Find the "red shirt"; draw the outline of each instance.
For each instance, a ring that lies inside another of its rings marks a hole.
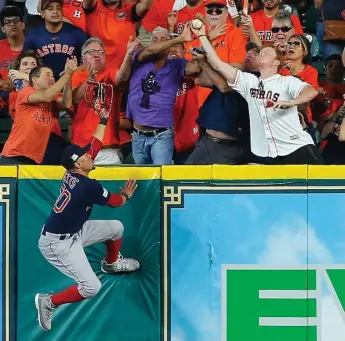
[[[272,32],[271,30],[274,16],[272,17],[267,17],[263,9],[250,14],[252,18],[254,27],[259,37],[263,44],[268,44],[272,42]],[[303,29],[299,19],[297,16],[292,14],[291,16],[291,20],[294,26],[294,28],[295,34],[304,34]]]
[[[0,57],[0,73],[1,79],[6,80],[8,80],[8,68],[13,67],[14,62],[18,56],[21,52],[22,51],[15,51],[10,48],[9,40],[5,39],[4,40],[0,40],[0,52],[1,50]]]
[[[314,89],[318,90],[318,71],[313,67],[309,65],[305,65],[307,66],[295,76],[299,78],[303,81],[313,86]],[[286,67],[285,67],[280,70],[280,74],[284,76],[290,76],[291,74],[290,70]],[[308,121],[312,123],[313,117],[312,112],[310,106],[311,105],[308,105],[307,112]]]
[[[133,6],[137,5],[134,3],[123,3],[120,9],[112,9],[104,5],[102,0],[98,0],[96,6],[91,13],[86,14],[86,32],[92,37],[98,37],[103,41],[105,48],[107,59],[107,67],[112,67],[119,68],[123,61],[127,51],[127,46],[130,36],[136,37],[136,23],[132,19]]]
[[[172,11],[175,0],[155,0],[151,8],[144,18],[143,18],[141,22],[143,27],[144,27],[147,31],[152,32],[157,26],[167,28],[167,20],[168,14]]]
[[[83,0],[64,0],[63,9],[63,16],[73,25],[80,28],[85,31],[86,30],[85,17],[85,13],[82,7]]]
[[[184,25],[187,22],[194,19],[196,14],[201,13],[204,17],[205,15],[205,9],[204,2],[202,1],[199,6],[194,7],[190,7],[186,6],[180,10],[178,11],[177,16],[176,28],[175,30],[178,34],[182,33]]]
[[[196,142],[199,137],[199,128],[196,122],[196,120],[199,114],[198,105],[198,98],[197,87],[195,87],[193,80],[187,78],[184,79],[180,88],[177,94],[174,112],[174,128],[175,132],[174,141],[176,152],[188,151],[194,148]]]

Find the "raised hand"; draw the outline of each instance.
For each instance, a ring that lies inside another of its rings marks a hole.
[[[184,26],[183,32],[181,33],[180,38],[181,38],[185,41],[183,42],[189,42],[193,40],[193,38],[191,28],[191,23],[189,22],[187,22]]]
[[[93,63],[91,62],[87,65],[88,77],[88,81],[92,81],[92,82],[96,81],[96,78],[97,72],[95,68]]]
[[[136,189],[137,189],[138,185],[137,185],[135,180],[128,180],[126,183],[124,188],[121,188],[121,192],[119,192],[129,198],[131,198]]]
[[[76,57],[71,58],[73,59],[68,58],[65,65],[65,70],[64,70],[66,75],[71,76],[76,70],[78,66],[77,62]]]
[[[192,33],[199,37],[201,35],[206,35],[206,33],[205,24],[203,20],[202,20],[198,17],[197,19],[201,20],[202,24],[202,26],[198,29],[192,27],[194,26],[190,25],[190,29]]]
[[[135,39],[134,40],[133,36],[130,36],[127,46],[127,54],[129,55],[133,55],[136,50],[140,44],[141,42],[140,36]]]

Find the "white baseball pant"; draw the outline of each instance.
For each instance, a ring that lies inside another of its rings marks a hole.
[[[123,224],[117,220],[90,220],[85,223],[81,231],[64,240],[60,240],[61,235],[53,234],[47,232],[45,236],[41,235],[39,241],[38,246],[42,254],[46,260],[64,274],[77,282],[78,286],[78,290],[81,295],[86,298],[90,298],[96,295],[99,291],[102,284],[92,269],[84,251],[84,247],[110,240],[116,241],[122,237],[124,228]]]

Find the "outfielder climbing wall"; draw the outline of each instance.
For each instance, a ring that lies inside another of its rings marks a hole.
[[[134,341],[149,340],[155,341],[160,339],[160,179],[161,168],[147,168],[138,168],[130,167],[98,169],[92,173],[92,177],[100,181],[105,188],[112,192],[119,192],[119,187],[124,185],[126,178],[138,179],[138,188],[130,202],[122,208],[94,207],[91,219],[112,220],[120,220],[125,228],[122,252],[125,256],[135,258],[141,262],[141,270],[133,274],[119,275],[106,275],[100,272],[100,261],[104,257],[105,247],[100,244],[91,246],[85,249],[91,265],[102,282],[102,288],[96,298],[76,304],[63,306],[55,311],[51,332],[46,333],[39,329],[36,319],[36,311],[33,298],[36,292],[48,293],[52,290],[58,292],[70,286],[73,282],[47,263],[39,252],[37,245],[42,227],[59,192],[64,169],[57,167],[29,167],[20,167],[19,176],[18,215],[18,294],[17,341]]]

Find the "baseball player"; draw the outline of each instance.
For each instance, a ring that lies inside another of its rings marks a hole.
[[[116,207],[124,205],[130,199],[137,187],[135,180],[129,180],[119,194],[113,194],[109,192],[97,181],[89,178],[89,174],[94,168],[94,160],[101,147],[110,109],[107,112],[103,110],[99,113],[100,121],[91,143],[84,147],[72,144],[63,151],[62,164],[66,170],[62,182],[60,193],[46,222],[43,227],[38,245],[41,252],[45,259],[65,275],[75,280],[77,284],[61,292],[52,295],[42,294],[35,294],[35,304],[38,311],[38,321],[41,328],[46,331],[51,330],[52,312],[59,306],[68,303],[75,303],[95,296],[101,288],[101,283],[91,267],[84,252],[84,247],[100,242],[104,242],[106,246],[106,255],[101,264],[101,271],[109,274],[131,272],[139,269],[140,264],[136,260],[122,257],[120,250],[124,228],[122,222],[115,220],[89,220],[93,205]],[[103,108],[103,99],[114,91],[110,85],[110,93],[99,89],[104,85],[95,86],[91,84],[91,91],[100,94],[95,104],[95,109]]]
[[[318,93],[312,86],[292,76],[280,76],[277,71],[285,64],[282,55],[275,47],[268,45],[262,47],[257,58],[260,77],[243,72],[220,60],[208,39],[205,33],[205,26],[201,25],[200,29],[192,29],[193,33],[199,37],[208,59],[213,68],[221,74],[232,88],[237,91],[247,100],[249,108],[251,137],[251,149],[253,154],[260,157],[260,163],[277,164],[322,164],[322,159],[310,135],[301,126],[298,113],[297,106],[310,102]]]

